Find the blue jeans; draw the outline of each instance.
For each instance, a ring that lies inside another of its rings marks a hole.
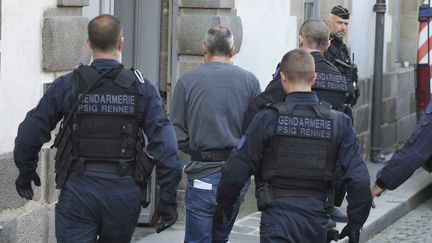
[[[221,176],[221,172],[218,172],[199,179],[198,180],[205,183],[200,186],[196,185],[194,186],[194,180],[189,180],[188,183],[186,193],[186,217],[185,242],[188,243],[211,243],[209,242],[218,243],[227,242],[236,217],[238,213],[240,206],[243,201],[249,187],[250,181],[247,182],[241,192],[233,208],[233,218],[228,222],[224,223],[223,227],[213,227],[213,217],[217,207],[216,196],[217,189]]]
[[[93,243],[97,242],[104,243],[123,243],[130,242],[133,233],[138,220],[141,208],[140,201],[140,190],[133,177],[129,176],[125,176],[121,177],[115,174],[85,171],[82,177],[73,172],[69,177],[60,193],[58,202],[55,208],[55,225],[57,242],[68,243]]]

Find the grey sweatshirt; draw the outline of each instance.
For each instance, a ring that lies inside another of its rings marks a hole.
[[[193,151],[222,150],[227,150],[232,149],[236,145],[240,138],[244,112],[245,112],[253,98],[261,92],[258,80],[253,74],[241,68],[231,64],[219,62],[210,62],[183,74],[179,79],[175,87],[172,102],[172,110],[171,117],[177,137],[179,149],[186,153]],[[187,165],[185,172],[188,174],[189,179],[195,179],[219,171],[223,162],[205,162],[193,161]]]

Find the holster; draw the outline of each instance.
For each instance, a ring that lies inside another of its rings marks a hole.
[[[145,144],[143,135],[141,130],[138,135],[139,139],[136,146],[136,168],[134,177],[136,182],[140,187],[141,191],[141,204],[145,209],[149,205],[151,198],[151,193],[148,187],[149,183],[147,182],[151,181],[151,175],[155,164],[154,160],[147,155],[144,151],[144,144]]]
[[[341,187],[336,187],[335,189],[334,204],[335,206],[340,207],[344,199],[346,192],[346,188],[344,184],[343,184],[339,186]]]
[[[60,129],[59,134],[62,134],[62,136],[57,136],[54,143],[53,147],[57,147],[57,151],[54,159],[55,161],[55,169],[56,177],[55,175],[56,187],[58,189],[62,189],[63,186],[67,178],[72,164],[74,160],[72,152],[73,145],[72,147],[71,135],[72,133],[70,126],[62,126]],[[64,129],[64,131],[61,130]]]
[[[271,207],[273,204],[274,198],[271,186],[269,183],[265,182],[261,182],[257,183],[255,195],[257,200],[257,207],[259,211],[261,211],[268,207]]]

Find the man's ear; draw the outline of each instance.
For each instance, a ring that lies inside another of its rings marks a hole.
[[[91,43],[89,37],[87,37],[86,42],[86,43],[89,49],[90,48],[91,50]]]
[[[202,53],[205,57],[208,53],[208,49],[205,45],[204,43],[202,46]]]
[[[232,58],[235,54],[235,50],[236,52],[235,47],[234,45],[229,51],[229,58]]]
[[[124,37],[121,37],[121,38],[118,44],[118,51],[120,51],[120,53],[123,49],[124,45]]]
[[[315,72],[310,80],[311,86],[315,84],[316,78],[317,76]]]
[[[299,46],[301,49],[304,45],[304,39],[300,34],[299,36],[299,40],[298,38],[299,42]]]
[[[280,75],[281,79],[280,77],[282,83],[285,82],[287,82],[287,78],[285,74],[281,71],[280,70]]]
[[[324,52],[326,52],[330,46],[331,44],[331,40],[329,40],[327,44],[327,45],[323,51]]]

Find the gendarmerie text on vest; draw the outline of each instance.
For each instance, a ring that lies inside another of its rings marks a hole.
[[[80,105],[77,107],[78,112],[92,112],[115,113],[134,113],[135,97],[134,95],[128,95],[120,94],[122,95],[110,94],[86,94]],[[83,95],[81,94],[78,96],[80,97]]]
[[[278,123],[278,134],[282,135],[295,136],[307,137],[312,138],[331,139],[332,135],[333,125],[332,120],[328,119],[296,116],[286,115],[280,115]]]

